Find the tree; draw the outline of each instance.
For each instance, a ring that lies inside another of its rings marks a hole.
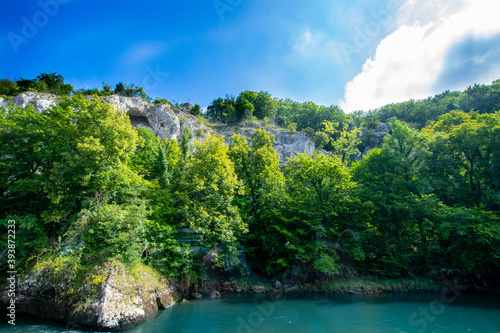
[[[225,99],[221,98],[215,99],[207,108],[207,117],[212,120],[221,122],[222,123],[228,123],[229,119],[233,118],[235,110],[234,105],[235,99],[232,97],[225,96],[227,97]]]
[[[116,84],[115,88],[114,93],[119,95],[123,95],[125,92],[126,87],[124,83],[122,82],[120,82]]]
[[[19,220],[18,231],[25,243],[19,248],[31,251],[29,256],[37,256],[43,251],[76,251],[87,260],[104,259],[109,256],[121,256],[126,260],[139,258],[145,245],[144,227],[147,222],[147,213],[145,201],[138,198],[144,195],[146,182],[130,168],[132,154],[138,141],[137,134],[126,115],[105,102],[98,100],[87,100],[80,95],[69,98],[62,98],[54,107],[37,113],[29,106],[23,109],[10,106],[2,111],[0,131],[0,168],[5,177],[1,177],[2,195],[2,219],[17,215]],[[30,234],[39,240],[30,239]]]
[[[236,100],[234,106],[234,115],[230,118],[230,122],[235,123],[239,122],[244,119],[248,119],[252,117],[254,111],[254,107],[250,101],[240,95]]]
[[[295,155],[285,165],[286,188],[290,199],[289,207],[290,213],[290,220],[288,221],[289,239],[288,250],[294,253],[294,259],[322,269],[324,273],[334,274],[339,267],[333,263],[337,257],[337,251],[338,239],[345,229],[357,229],[354,216],[356,204],[351,195],[355,185],[351,178],[345,165],[335,156],[324,156],[316,153],[312,156],[304,153]],[[359,247],[351,247],[350,255],[357,259],[363,258],[363,254]]]
[[[223,140],[214,136],[210,136],[202,143],[196,142],[192,155],[188,160],[184,160],[183,171],[173,178],[159,200],[155,219],[162,224],[167,224],[175,229],[188,228],[198,235],[199,239],[198,246],[211,253],[212,261],[216,266],[228,268],[226,264],[226,259],[236,260],[239,249],[238,241],[243,234],[247,232],[247,227],[240,217],[239,211],[234,201],[241,184],[234,172],[233,164],[227,155],[228,149]]]
[[[267,275],[273,275],[282,271],[287,266],[277,262],[284,256],[283,246],[286,242],[285,237],[282,233],[284,203],[286,199],[286,194],[284,190],[284,178],[279,167],[279,156],[273,146],[274,136],[268,134],[265,130],[259,129],[252,134],[250,147],[248,144],[246,138],[239,135],[234,135],[228,154],[235,166],[236,173],[243,182],[244,190],[236,197],[244,220],[248,225],[249,232],[244,242],[249,265],[260,273]]]
[[[440,117],[438,122],[428,130],[432,133],[439,133],[446,138],[447,144],[454,156],[455,161],[459,163],[459,173],[466,176],[469,196],[473,200],[469,203],[478,204],[482,201],[487,204],[490,208],[498,209],[499,203],[495,196],[491,196],[490,192],[499,188],[500,180],[498,171],[500,164],[498,153],[500,146],[500,112],[489,114],[479,114],[475,112],[466,113],[454,111]],[[465,199],[469,202],[469,198]]]
[[[160,182],[168,182],[170,169],[171,170],[167,156],[168,155],[167,150],[170,143],[168,140],[162,140],[151,131],[145,128],[141,128],[137,131],[138,133],[139,139],[137,144],[135,153],[131,156],[131,164],[134,170],[145,179],[149,181],[157,180]]]
[[[372,273],[395,276],[406,274],[410,268],[410,263],[415,247],[419,240],[418,236],[418,223],[408,218],[417,205],[418,195],[430,192],[427,180],[422,175],[427,154],[426,147],[428,143],[428,139],[426,135],[408,127],[405,123],[396,120],[391,123],[392,134],[385,138],[382,148],[373,149],[360,161],[353,164],[352,172],[353,180],[359,184],[357,195],[368,211],[365,217],[369,227],[363,234],[362,240],[365,251],[370,262],[370,269]]]
[[[72,86],[68,84],[64,84],[64,80],[63,76],[54,71],[54,73],[51,72],[47,73],[42,73],[35,78],[39,82],[44,82],[48,88],[46,92],[53,93],[53,94],[66,96],[70,94],[73,90]],[[41,92],[43,91],[38,90]]]
[[[341,125],[340,123],[333,123],[325,120],[324,124],[325,128],[325,132],[332,136],[329,138],[331,146],[333,147],[333,152],[341,159],[342,163],[350,164],[354,161],[356,157],[360,156],[361,154],[358,148],[357,148],[361,142],[360,138],[361,132],[356,128],[348,131],[348,124]]]
[[[260,91],[257,95],[251,102],[254,107],[254,116],[261,120],[267,117],[267,118],[274,119],[276,113],[277,105],[277,101],[270,96],[272,95],[268,92]]]
[[[9,96],[17,96],[18,92],[19,92],[19,88],[16,83],[7,78],[5,79],[1,79],[0,82],[0,95]]]
[[[191,108],[189,112],[190,113],[193,115],[198,116],[196,115],[201,115],[201,108],[199,104],[195,104],[194,107]]]

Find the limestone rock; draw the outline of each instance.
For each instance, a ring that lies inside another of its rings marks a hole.
[[[185,127],[190,129],[196,139],[201,140],[211,131],[205,126],[197,121],[197,118],[187,112],[193,107],[190,103],[183,104],[176,109],[172,109],[171,105],[167,103],[156,105],[152,105],[139,98],[132,98],[115,95],[105,96],[104,100],[116,108],[124,111],[130,118],[132,124],[137,128],[144,127],[152,131],[162,139],[167,138],[171,140],[175,139],[179,141]],[[56,104],[57,100],[56,96],[48,94],[41,94],[30,92],[26,92],[21,94],[7,102],[0,100],[0,107],[5,106],[9,103],[22,107],[32,104],[35,110],[39,112],[48,108]]]
[[[24,108],[30,104],[33,105],[35,111],[40,112],[56,104],[57,98],[53,95],[47,94],[43,94],[31,92],[26,92],[17,96],[8,102],[13,104],[19,107],[19,106]]]
[[[283,130],[277,129],[265,129],[269,134],[275,136],[275,141],[273,145],[280,157],[280,165],[282,165],[291,157],[299,153],[306,153],[312,155],[315,149],[315,145],[304,132],[296,132],[292,133],[284,128]],[[259,124],[253,124],[253,126],[248,126],[243,129],[237,126],[221,128],[218,131],[224,138],[228,144],[232,144],[231,135],[238,134],[245,137],[250,142],[252,133],[254,133],[257,129],[261,127]]]
[[[385,123],[379,123],[375,128],[369,129],[361,128],[361,134],[362,142],[367,142],[369,143],[365,148],[362,153],[362,155],[367,155],[369,151],[375,148],[381,148],[385,137],[391,134],[392,131],[389,125]]]
[[[184,128],[189,128],[193,134],[195,139],[200,141],[213,132],[188,112],[193,106],[188,102],[174,108],[168,103],[152,105],[139,98],[132,98],[115,95],[105,96],[104,100],[116,108],[124,111],[130,118],[132,125],[138,128],[144,127],[152,131],[162,139],[176,140],[180,141]],[[299,132],[290,133],[288,130],[275,129],[266,129],[270,134],[275,136],[274,147],[280,156],[280,164],[283,165],[289,158],[298,153],[314,154],[315,146],[305,133]],[[22,107],[32,104],[38,112],[53,106],[57,101],[57,96],[27,92],[20,95],[8,101]],[[225,139],[230,144],[232,134],[240,134],[250,139],[252,133],[262,126],[256,123],[245,124],[243,130],[240,126],[228,127],[221,127],[217,130]],[[0,101],[0,107],[8,103]]]
[[[98,269],[105,269],[106,279],[97,290],[93,290],[87,285],[80,287],[77,294],[70,297],[65,296],[69,289],[69,285],[62,282],[55,283],[45,278],[42,274],[51,274],[47,272],[38,273],[22,278],[18,286],[16,297],[16,312],[29,314],[40,318],[53,319],[70,323],[73,327],[103,331],[118,331],[132,327],[153,315],[160,309],[166,308],[174,304],[180,297],[175,289],[159,276],[153,273],[151,268],[144,266],[133,270],[139,273],[132,273],[121,264],[114,262],[108,263]],[[1,297],[1,302],[6,304],[10,301],[5,290]]]
[[[184,104],[177,110],[173,110],[169,103],[155,105],[151,105],[139,98],[131,98],[113,95],[104,98],[108,103],[119,109],[123,110],[126,114],[130,116],[131,122],[136,128],[144,127],[152,131],[162,139],[168,138],[170,140],[176,139],[179,142],[184,128],[189,128],[197,139],[202,139],[209,130],[208,128],[198,122],[194,116],[186,112],[189,110],[189,105]]]
[[[191,296],[195,299],[199,299],[203,298],[203,295],[199,293],[193,293]]]

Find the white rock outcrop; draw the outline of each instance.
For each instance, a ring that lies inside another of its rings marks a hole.
[[[184,128],[189,128],[196,138],[202,138],[205,134],[209,132],[208,128],[198,122],[194,116],[184,111],[178,110],[173,110],[168,103],[156,105],[152,105],[147,103],[141,99],[124,97],[112,95],[105,98],[108,103],[123,111],[130,116],[132,124],[137,128],[144,127],[152,131],[162,139],[168,138],[170,140],[176,139],[178,142],[181,138]]]
[[[274,135],[275,139],[273,145],[280,157],[280,165],[282,165],[291,157],[299,153],[306,153],[312,155],[315,149],[315,145],[305,133],[301,132],[296,132],[292,133],[285,129],[281,130],[277,129],[265,129],[270,135]],[[241,129],[238,127],[229,127],[219,130],[219,133],[224,136],[225,141],[229,144],[232,144],[231,135],[238,134],[247,138],[250,143],[252,134],[261,126],[256,124],[255,124],[250,128],[245,128]]]
[[[13,103],[14,105],[19,106],[24,108],[30,104],[33,105],[35,111],[39,112],[48,108],[56,104],[57,98],[53,95],[47,94],[43,94],[31,92],[25,92],[8,101],[9,103]]]
[[[118,109],[123,110],[126,114],[130,116],[131,122],[136,128],[144,127],[152,131],[162,139],[167,138],[171,140],[175,139],[179,141],[182,135],[184,128],[189,128],[196,139],[202,140],[206,135],[211,132],[207,127],[197,121],[196,117],[188,113],[189,104],[184,105],[174,110],[168,103],[157,105],[150,104],[139,98],[132,98],[115,95],[105,96],[104,100]],[[12,103],[17,106],[24,107],[30,104],[34,107],[35,111],[39,112],[56,104],[57,97],[47,94],[41,94],[30,92],[21,94],[7,102],[0,101],[0,107],[7,105],[7,103]]]
[[[137,266],[135,274],[126,269],[121,263],[107,262],[101,266],[95,268],[101,274],[105,274],[105,281],[95,286],[85,282],[76,292],[73,284],[70,290],[71,281],[56,281],[54,272],[46,269],[34,274],[19,277],[16,290],[16,312],[32,315],[39,318],[52,319],[65,322],[71,327],[81,330],[88,329],[99,331],[120,331],[133,327],[154,315],[160,310],[171,306],[181,298],[173,284],[156,274],[152,274],[151,269],[145,266]],[[0,305],[7,306],[10,302],[9,290],[5,289],[0,294]],[[95,275],[96,271],[88,273]]]
[[[130,118],[132,125],[138,128],[144,127],[152,131],[162,139],[176,140],[180,141],[184,129],[189,128],[193,134],[195,139],[201,141],[213,131],[200,122],[192,115],[187,112],[190,105],[186,104],[174,109],[168,103],[156,105],[150,104],[139,98],[132,98],[115,95],[105,96],[104,100],[116,108],[124,111]],[[305,133],[299,132],[291,133],[287,130],[273,129],[266,129],[270,134],[275,136],[274,147],[280,156],[281,164],[297,153],[304,153],[313,154],[315,146]],[[58,98],[52,95],[28,92],[19,95],[8,102],[23,107],[32,104],[35,110],[39,112],[56,104]],[[250,140],[252,133],[262,126],[258,124],[250,124],[247,128],[242,128],[237,126],[229,127],[221,127],[217,130],[225,139],[227,143],[231,143],[231,135],[240,134]],[[3,102],[4,106],[7,102]]]

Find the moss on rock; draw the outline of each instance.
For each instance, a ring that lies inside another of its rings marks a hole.
[[[139,262],[125,264],[116,259],[107,261],[99,265],[95,265],[84,272],[76,257],[69,260],[59,256],[37,263],[31,273],[21,278],[17,296],[20,306],[18,311],[41,317],[65,321],[77,327],[103,331],[117,331],[132,327],[153,315],[160,309],[164,309],[174,304],[179,297],[175,287],[166,280],[152,268]]]

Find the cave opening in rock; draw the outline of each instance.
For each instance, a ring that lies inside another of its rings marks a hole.
[[[145,128],[151,129],[151,126],[147,118],[143,116],[129,116],[130,118],[131,124],[138,129],[142,127],[147,127]]]

